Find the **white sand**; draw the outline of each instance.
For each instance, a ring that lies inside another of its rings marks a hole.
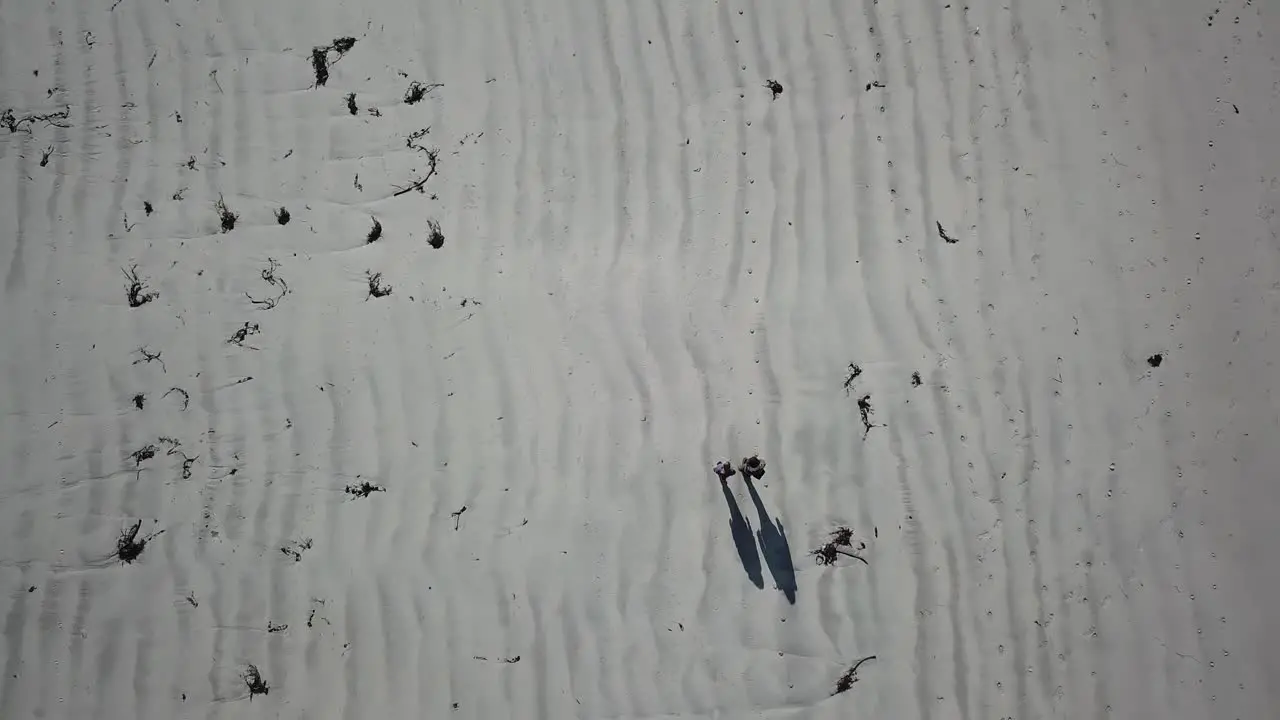
[[[0,129],[0,718],[1193,718],[1271,718],[1280,704],[1274,519],[1280,511],[1280,341],[1279,16],[1271,2],[904,2],[443,2],[300,0],[0,0],[0,110],[12,107],[18,132]],[[755,499],[735,476],[726,499],[709,466],[756,451],[768,462]],[[820,568],[807,554],[838,524],[850,525],[866,559]],[[391,196],[428,169],[405,136],[429,125],[440,168],[419,193]],[[309,51],[348,34],[358,39],[317,89]],[[113,557],[118,534],[138,519],[155,536],[132,565]],[[132,265],[159,297],[131,309],[120,270]],[[367,300],[365,270],[382,273],[393,294]],[[411,81],[442,84],[413,106],[401,100]],[[831,696],[839,675],[868,654],[850,691]],[[241,674],[256,664],[270,693],[251,697]],[[220,195],[239,220],[225,235],[213,206]],[[866,437],[855,401],[868,393],[874,410]],[[343,487],[367,480],[386,489],[358,499]],[[426,244],[433,217],[448,239],[438,251]],[[842,385],[850,362],[862,367],[848,397]],[[68,109],[65,121],[21,120]],[[261,331],[228,344],[247,321]],[[375,216],[383,237],[363,244]]]

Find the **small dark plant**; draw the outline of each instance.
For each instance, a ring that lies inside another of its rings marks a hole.
[[[911,383],[912,387],[918,387],[922,385],[922,379],[919,370],[912,373],[911,379]]]
[[[382,284],[382,272],[374,273],[370,271],[366,271],[367,285],[367,293],[366,300],[370,297],[377,298],[381,298],[392,294],[392,286]]]
[[[249,664],[242,674],[242,678],[248,688],[250,701],[257,695],[268,695],[270,687],[262,677],[257,665]]]
[[[357,115],[359,111],[356,101],[356,93],[352,92],[345,97],[346,105],[350,115]]]
[[[1150,356],[1147,360],[1148,365],[1153,368],[1160,367],[1163,361],[1163,353],[1157,353]]]
[[[424,99],[427,93],[444,85],[441,83],[436,83],[425,85],[417,81],[413,81],[406,91],[403,99],[406,104],[411,105],[416,104]]]
[[[848,374],[844,382],[844,388],[846,392],[847,397],[851,391],[854,381],[862,374],[862,370],[860,366],[854,363],[850,363],[848,367]]]
[[[354,497],[366,498],[374,492],[385,492],[385,488],[369,482],[366,480],[356,484],[348,484],[345,489],[346,493]]]
[[[122,531],[118,538],[115,555],[122,563],[131,564],[139,558],[149,541],[165,531],[161,530],[146,536],[139,537],[142,521],[138,520],[128,528]]]
[[[434,249],[439,249],[444,245],[445,238],[438,221],[434,219],[427,220],[428,232],[428,236],[427,241],[430,247]]]
[[[122,269],[129,283],[126,287],[128,304],[132,308],[138,308],[158,298],[159,292],[148,291],[145,281],[140,278],[137,272],[136,263],[127,270]]]
[[[224,233],[228,233],[234,229],[239,216],[231,211],[225,203],[224,199],[220,196],[215,205],[215,209],[219,217],[221,230]]]
[[[144,201],[143,206],[145,215],[150,216],[154,211],[153,205],[148,201]]]
[[[287,545],[281,547],[281,552],[287,556],[293,558],[295,562],[300,562],[304,552],[312,547],[312,539],[308,538],[300,541],[293,541]]]
[[[940,222],[936,222],[936,226],[940,237],[948,244],[954,244],[959,242],[959,238],[949,235]]]
[[[770,91],[772,95],[771,99],[776,100],[778,96],[782,94],[784,90],[783,86],[778,81],[771,79],[766,82],[765,87]]]
[[[275,212],[275,216],[279,225],[287,225],[291,219],[291,213],[284,207],[280,207]]]
[[[145,393],[138,393],[133,396],[132,401],[136,409],[140,410],[144,409],[145,397]]]
[[[837,680],[836,687],[832,695],[840,694],[849,690],[859,679],[857,675],[857,671],[861,665],[868,661],[876,659],[875,655],[864,657],[855,663]]]
[[[373,224],[366,237],[366,244],[372,244],[381,238],[383,229],[379,221],[375,217],[373,220]]]
[[[859,560],[865,564],[869,564],[866,560],[856,553],[866,548],[864,543],[860,543],[857,551],[852,550],[852,531],[849,527],[840,526],[830,533],[828,542],[810,552],[818,565],[829,566],[835,563],[841,555]]]
[[[244,340],[253,335],[260,334],[259,323],[250,323],[246,321],[231,337],[228,341],[228,344],[234,344],[243,347]]]

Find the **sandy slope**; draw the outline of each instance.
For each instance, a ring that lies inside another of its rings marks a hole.
[[[0,110],[13,107],[17,133],[0,128],[0,717],[6,718],[1266,718],[1280,705],[1277,627],[1265,611],[1280,584],[1274,537],[1280,288],[1277,14],[1263,2],[709,2],[249,2],[245,0],[0,1]],[[807,554],[837,524],[851,525],[868,561],[819,568]],[[709,465],[758,450],[769,464],[762,480],[717,485]],[[440,164],[422,193],[392,194],[428,171],[405,137],[426,126]],[[323,85],[316,88],[310,49],[348,35],[357,39]],[[113,557],[119,533],[138,519],[155,536],[132,565]],[[134,267],[158,298],[131,309],[120,269]],[[255,664],[271,691],[251,698],[241,673]],[[831,697],[838,676],[868,654],[850,691]],[[444,83],[414,105],[402,100],[409,82]],[[368,298],[365,272],[381,272],[392,294]],[[213,205],[220,196],[239,219],[225,234]],[[856,400],[869,393],[874,427],[864,431]],[[367,481],[386,491],[353,498],[343,488]],[[445,246],[428,246],[428,219],[441,223]]]

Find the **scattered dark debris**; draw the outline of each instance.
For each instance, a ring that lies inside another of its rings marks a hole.
[[[353,187],[359,191],[363,192],[363,186],[360,182],[358,173],[354,175],[353,183]]]
[[[45,150],[41,151],[41,159],[39,163],[39,167],[46,167],[52,154],[54,151],[54,145],[49,145]]]
[[[367,291],[366,302],[370,297],[379,298],[392,294],[392,286],[382,284],[382,272],[375,273],[371,271],[366,271],[367,287]]]
[[[522,656],[517,655],[511,657],[503,658],[499,658],[499,662],[510,664],[518,663]]]
[[[352,92],[345,96],[346,105],[350,115],[354,116],[358,114],[359,109],[356,103],[356,92]]]
[[[460,518],[463,513],[468,509],[466,505],[463,505],[460,510],[451,513],[451,517],[455,518],[455,532],[459,529]]]
[[[188,161],[182,164],[190,170],[197,170],[196,163],[196,159],[194,155],[190,155]],[[181,122],[181,119],[179,115],[179,122]]]
[[[783,86],[777,81],[773,79],[766,80],[765,86],[771,93],[771,99],[776,100],[778,96],[784,92]]]
[[[438,148],[432,148],[425,151],[427,155],[429,166],[427,174],[422,178],[418,180],[406,187],[398,189],[393,195],[394,198],[407,193],[416,190],[423,193],[423,187],[427,181],[437,173],[439,152]]]
[[[368,107],[367,111],[370,116],[377,117],[381,117],[382,115],[381,111],[375,107]]]
[[[1164,358],[1162,353],[1157,353],[1150,356],[1147,360],[1148,365],[1153,368],[1159,367],[1162,363]]]
[[[417,81],[413,81],[405,92],[403,100],[408,105],[414,105],[423,100],[427,94],[433,90],[443,86],[443,83],[434,83],[426,85]]]
[[[131,232],[136,225],[136,223],[130,223],[127,216],[127,212],[123,216],[122,222],[125,232]]]
[[[859,679],[857,675],[857,671],[862,664],[868,661],[877,659],[875,655],[863,657],[855,663],[837,680],[836,687],[832,695],[840,694],[849,690]]]
[[[143,204],[144,211],[146,216],[153,214],[154,210],[152,203],[148,201],[144,201]]]
[[[834,564],[840,555],[851,557],[869,565],[867,561],[857,553],[865,549],[865,543],[860,542],[857,551],[846,549],[852,547],[852,530],[844,526],[839,526],[829,534],[829,541],[812,551],[810,553],[819,565],[828,566]]]
[[[181,187],[172,194],[171,198],[175,201],[182,201],[184,198],[184,194],[189,189],[185,187]]]
[[[133,396],[132,401],[136,409],[140,410],[144,410],[145,397],[145,393],[138,393]]]
[[[862,370],[860,366],[854,363],[850,363],[848,367],[849,372],[844,382],[844,388],[846,391],[846,397],[850,394],[854,381],[862,374]]]
[[[316,87],[325,86],[330,76],[330,67],[334,64],[347,52],[354,47],[356,40],[353,36],[335,39],[330,45],[314,47],[311,55]],[[330,53],[337,55],[330,61]]]
[[[195,596],[193,591],[188,594],[185,599],[193,608],[199,608],[199,603]]]
[[[280,633],[285,631],[289,628],[287,624],[279,624],[268,621],[267,628],[267,632],[271,634]]]
[[[6,128],[11,133],[22,131],[32,134],[31,125],[37,122],[43,122],[51,126],[62,128],[71,127],[63,121],[69,120],[70,110],[68,105],[64,110],[58,112],[45,114],[28,114],[20,117],[16,117],[12,108],[7,109],[0,113],[0,125]]]
[[[215,209],[219,217],[221,230],[223,233],[227,233],[234,229],[239,216],[228,209],[221,194],[215,204]]]
[[[234,344],[242,347],[245,340],[250,336],[260,334],[260,328],[258,323],[251,323],[246,321],[228,340],[228,344]]]
[[[758,457],[758,453],[743,459],[738,469],[745,477],[752,477],[759,480],[765,473],[765,462]]]
[[[147,290],[146,282],[139,277],[136,263],[127,270],[122,269],[130,283],[126,286],[128,303],[131,308],[138,308],[158,298],[160,293]]]
[[[274,309],[278,304],[289,292],[288,286],[284,279],[276,275],[276,271],[280,268],[279,262],[273,258],[268,257],[268,267],[259,272],[262,279],[278,291],[277,296],[264,299],[256,299],[246,291],[246,296],[254,305],[266,310]]]
[[[430,153],[431,149],[419,143],[421,139],[430,133],[430,127],[426,127],[412,132],[406,137],[406,146],[411,149],[425,153]]]
[[[191,467],[198,458],[198,456],[194,457],[187,457],[185,453],[181,453],[183,458],[182,471],[182,480],[190,479],[191,475]]]
[[[159,448],[154,444],[149,444],[129,454],[135,463],[135,467],[140,466],[141,462],[154,458]]]
[[[189,395],[187,391],[181,388],[176,387],[172,387],[161,397],[166,397],[172,393],[177,393],[181,395],[183,400],[183,408],[184,412],[189,406]]]
[[[348,484],[345,489],[346,493],[354,497],[366,498],[375,492],[385,492],[385,488],[365,480],[357,484]]]
[[[382,226],[376,218],[373,218],[373,224],[366,237],[366,244],[372,244],[381,238],[383,230]]]
[[[912,387],[917,387],[921,386],[923,382],[919,371],[913,371],[911,378],[911,383]]]
[[[282,206],[275,211],[275,216],[279,225],[287,225],[291,219],[291,215],[287,208]]]
[[[268,695],[270,688],[268,683],[262,679],[260,672],[257,666],[252,664],[248,664],[246,670],[242,673],[242,677],[248,689],[250,702],[257,695]]]
[[[160,436],[156,442],[166,445],[170,448],[166,451],[166,455],[172,455],[178,452],[178,448],[181,444],[181,442],[175,438],[166,436]]]
[[[870,401],[871,395],[867,394],[858,399],[858,405],[862,422],[864,425],[864,438],[875,425],[870,421],[870,417],[874,412],[872,405]]]
[[[438,221],[434,219],[427,220],[428,229],[428,233],[427,243],[434,249],[439,249],[444,245],[445,238]]]
[[[135,351],[142,355],[142,357],[134,360],[132,364],[134,365],[145,362],[149,363],[153,361],[157,361],[161,363],[162,369],[163,372],[167,373],[167,369],[161,357],[161,352],[152,353],[144,346]]]
[[[280,548],[281,552],[287,556],[292,558],[296,562],[300,562],[304,552],[312,547],[313,542],[310,537],[300,541],[292,541],[288,544]]]
[[[882,89],[886,87],[886,85],[879,81],[873,81],[866,84],[866,90],[869,91],[873,88],[877,88]]]
[[[117,541],[115,556],[124,564],[131,564],[138,559],[150,541],[165,530],[159,530],[144,537],[139,537],[142,520],[137,520],[133,525],[122,531]]]
[[[959,238],[949,235],[940,222],[936,222],[937,229],[940,237],[949,244],[954,244],[958,242]]]

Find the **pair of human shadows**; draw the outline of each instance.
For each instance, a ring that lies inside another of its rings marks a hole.
[[[752,583],[758,588],[764,588],[761,557],[768,568],[778,590],[782,591],[789,603],[795,604],[797,586],[791,553],[784,526],[780,520],[771,518],[748,473],[743,476],[759,518],[760,529],[754,532],[739,508],[726,479],[721,479],[722,491],[729,509],[731,533],[744,569]]]

